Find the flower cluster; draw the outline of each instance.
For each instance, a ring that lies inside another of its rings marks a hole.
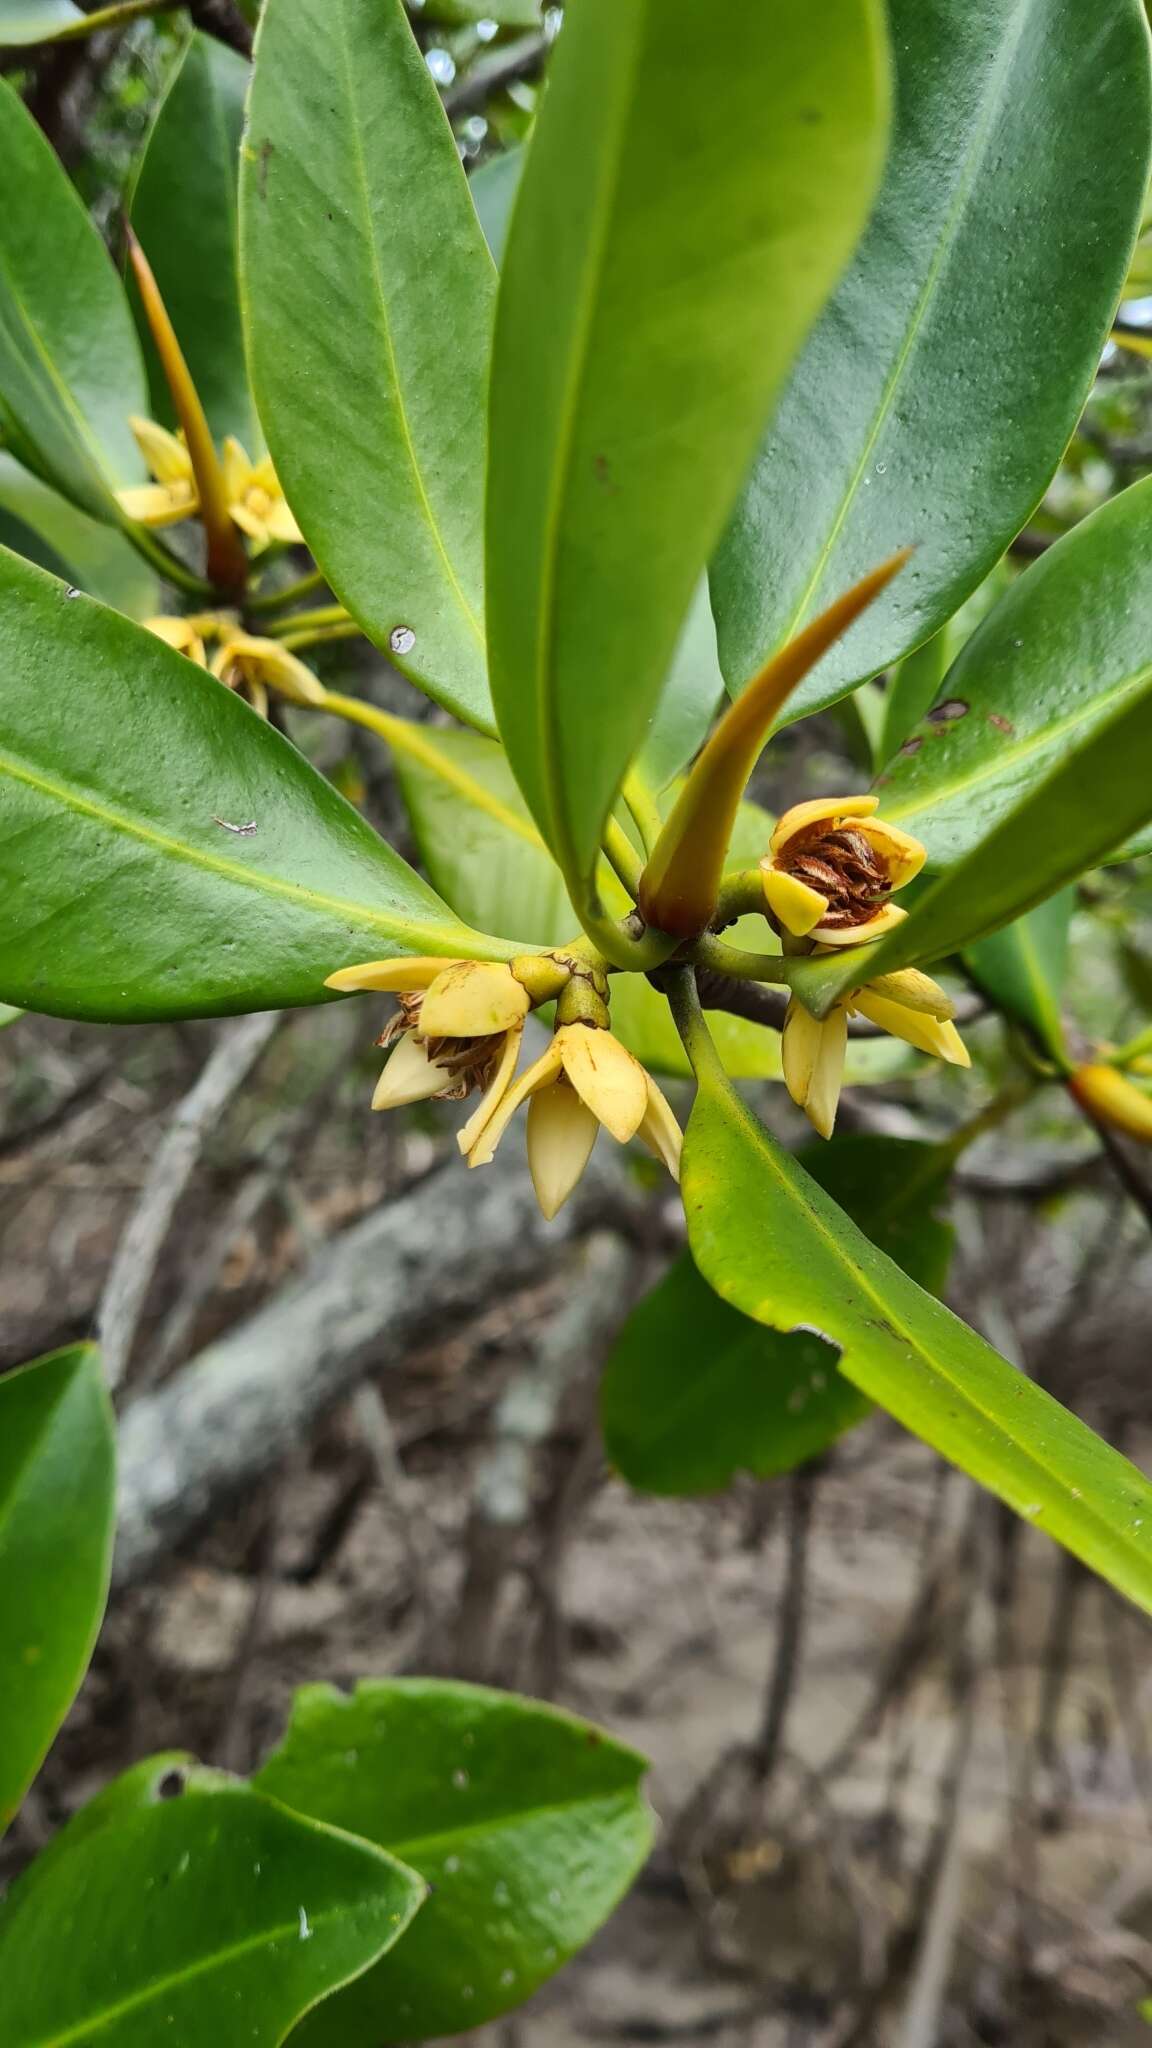
[[[261,716],[267,716],[269,691],[297,704],[322,706],[326,696],[325,688],[310,669],[278,641],[246,633],[233,612],[213,612],[182,617],[159,615],[144,621],[146,628],[198,665],[206,668],[229,688],[242,693]],[[209,658],[208,643],[215,643],[215,650]]]
[[[682,1136],[668,1102],[654,1080],[608,1028],[602,974],[581,957],[544,954],[504,962],[413,958],[363,963],[330,976],[326,985],[342,991],[373,990],[395,994],[399,1009],[377,1042],[392,1049],[373,1097],[373,1108],[384,1110],[428,1099],[462,1100],[478,1089],[480,1103],[458,1133],[458,1144],[470,1168],[490,1164],[500,1140],[520,1106],[527,1104],[527,1152],[534,1188],[544,1216],[553,1219],[579,1183],[601,1127],[622,1144],[637,1136],[678,1179]],[[559,997],[558,1021],[547,1049],[516,1079],[525,1020],[532,1007]]]
[[[131,520],[157,529],[197,517],[200,506],[192,459],[183,433],[174,433],[150,420],[134,416],[129,423],[153,480],[150,484],[126,488],[116,494],[122,511]],[[231,436],[224,441],[222,469],[228,512],[233,523],[262,551],[274,542],[299,545],[303,537],[286,500],[270,457],[254,464],[238,440]]]
[[[926,853],[920,842],[874,816],[880,801],[874,794],[805,802],[792,807],[779,819],[760,867],[766,910],[789,950],[820,952],[868,944],[890,930],[907,914],[889,898],[922,870]],[[864,981],[818,1021],[795,996],[789,999],[782,1040],[783,1072],[790,1094],[822,1136],[831,1136],[841,1089],[850,1017],[857,1013],[882,1030],[952,1064],[968,1067],[971,1061],[952,1019],[954,1007],[944,990],[918,970],[903,970]]]

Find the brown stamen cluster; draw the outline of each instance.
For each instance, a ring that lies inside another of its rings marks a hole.
[[[396,998],[398,1008],[375,1043],[382,1049],[389,1048],[400,1038],[410,1033],[445,1074],[445,1083],[439,1098],[450,1101],[463,1101],[476,1090],[484,1091],[493,1078],[503,1049],[502,1035],[466,1038],[424,1037],[419,1028],[423,997],[418,993],[399,993]]]
[[[847,929],[868,921],[891,892],[891,880],[877,852],[865,835],[849,826],[830,831],[818,823],[790,839],[778,858],[777,865],[827,898],[829,909],[821,924],[834,929]]]

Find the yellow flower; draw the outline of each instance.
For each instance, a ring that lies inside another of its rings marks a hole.
[[[128,422],[154,481],[147,485],[130,487],[117,492],[117,501],[128,518],[149,527],[166,527],[196,516],[199,509],[199,498],[190,455],[183,434],[174,434],[153,421],[133,415]]]
[[[478,1086],[484,1093],[476,1115],[465,1129],[486,1120],[499,1105],[516,1069],[525,1016],[532,1003],[528,992],[506,963],[416,957],[362,963],[331,975],[324,985],[343,991],[377,990],[396,994],[399,1008],[377,1043],[394,1048],[373,1094],[372,1107],[377,1110],[404,1106],[427,1099],[463,1100]]]
[[[817,1020],[794,996],[789,999],[782,1036],[782,1062],[785,1082],[792,1097],[822,1137],[831,1137],[841,1089],[850,1015],[860,1014],[879,1028],[951,1064],[968,1068],[971,1059],[952,1020],[953,1006],[947,995],[931,978],[915,969],[879,976],[834,1006],[825,1019]]]
[[[528,1102],[527,1146],[530,1171],[541,1211],[551,1221],[572,1193],[585,1169],[601,1124],[621,1144],[638,1135],[678,1181],[682,1138],[672,1110],[655,1081],[609,1030],[574,1022],[558,1027],[547,1050],[488,1111],[483,1105],[458,1137],[471,1168],[490,1163],[505,1129],[522,1103]]]
[[[270,458],[266,457],[254,465],[236,437],[228,437],[224,442],[223,471],[229,514],[236,525],[262,550],[275,541],[291,544],[301,544],[303,536],[289,507]]]
[[[210,664],[212,673],[228,687],[242,692],[261,716],[267,716],[268,689],[298,704],[323,705],[327,693],[317,677],[308,667],[276,640],[251,635],[235,627],[224,627],[221,642]]]
[[[1113,1067],[1103,1063],[1088,1063],[1077,1068],[1069,1078],[1068,1086],[1073,1096],[1096,1121],[1105,1123],[1146,1144],[1152,1144],[1152,1098]]]
[[[204,637],[201,628],[202,622],[196,618],[159,615],[143,621],[145,628],[161,639],[170,647],[202,667],[207,667],[207,657]]]
[[[921,871],[926,853],[919,841],[874,817],[880,799],[866,795],[836,799],[819,799],[794,805],[780,818],[772,834],[769,853],[760,864],[766,903],[776,923],[790,936],[809,938],[823,946],[857,945],[880,937],[906,914],[887,899]]]

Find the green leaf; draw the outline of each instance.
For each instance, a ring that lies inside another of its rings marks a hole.
[[[0,999],[55,1014],[120,1021],[253,1010],[321,1001],[325,976],[344,964],[402,952],[508,956],[518,949],[471,933],[292,746],[203,670],[167,649],[156,637],[0,551],[0,664],[8,681],[0,700],[0,842],[6,886],[0,896]]]
[[[0,1913],[0,2029],[6,2048],[152,2048],[168,2038],[186,2048],[208,2048],[242,2040],[256,2048],[277,2048],[303,2013],[371,1965],[399,1938],[420,1904],[424,1889],[415,1875],[366,1842],[311,1823],[217,1773],[186,1771],[178,1796],[165,1797],[165,1782],[176,1777],[166,1759],[164,1772],[136,1771],[125,1794],[107,1804],[99,1825],[86,1825],[83,1814],[9,1895]]]
[[[715,629],[706,579],[702,579],[691,605],[673,657],[673,662],[635,763],[642,779],[659,793],[684,770],[705,739],[723,695],[723,680],[718,658]]]
[[[495,261],[498,265],[502,262],[513,205],[523,170],[524,152],[523,147],[513,147],[489,159],[471,174],[469,186],[485,238]]]
[[[965,643],[1013,581],[1006,557],[996,566],[951,619],[926,642],[895,665],[885,694],[883,722],[875,757],[879,767],[888,763],[935,702],[947,671]],[[852,701],[857,703],[863,693],[858,691]]]
[[[428,693],[469,723],[493,729],[484,653],[482,523],[487,370],[495,277],[448,122],[399,0],[269,0],[260,30],[242,178],[242,266],[252,374],[265,431],[290,502],[333,589],[365,630]]]
[[[820,609],[894,549],[915,542],[916,558],[790,702],[783,723],[826,704],[923,641],[958,608],[1025,522],[1056,468],[1090,387],[1123,280],[1147,184],[1150,128],[1148,37],[1140,0],[1096,0],[1087,36],[1082,0],[890,0],[898,114],[886,178],[867,235],[798,365],[714,569],[714,591],[723,667],[733,694]]]
[[[309,2020],[298,2035],[301,2048],[382,2048],[382,2044],[464,2032],[521,2003],[591,1936],[613,1910],[647,1855],[652,1836],[651,1816],[639,1789],[645,1761],[584,1721],[528,1700],[463,1684],[416,1679],[363,1682],[350,1698],[325,1685],[299,1692],[286,1740],[257,1776],[256,1785],[295,1810],[369,1836],[429,1880],[433,1895],[397,1953]]]
[[[243,58],[211,36],[194,33],[181,52],[159,106],[138,169],[130,204],[131,221],[152,267],[216,441],[235,434],[251,455],[258,452],[263,440],[248,382],[239,291],[237,193],[240,143],[250,68]],[[149,370],[152,416],[174,426],[175,418],[167,385],[144,321],[141,337]]]
[[[625,767],[645,736],[688,607],[784,375],[863,226],[883,154],[885,101],[881,10],[869,0],[787,1],[750,10],[743,0],[580,0],[560,36],[513,216],[501,280],[494,349],[487,539],[490,668],[501,734],[532,813],[576,896],[588,890],[601,831]],[[692,110],[673,135],[668,112],[675,106]]]
[[[4,168],[5,202],[0,217],[0,418],[14,454],[98,520],[115,519],[110,492],[141,477],[143,465],[128,425],[129,415],[146,411],[143,367],[125,294],[99,235],[39,127],[10,86],[0,80],[0,160]]]
[[[107,1595],[114,1521],[115,1456],[113,1424],[95,1349],[80,1345],[64,1349],[0,1378],[0,1833],[13,1818],[78,1690],[94,1646]]]
[[[0,1029],[6,1029],[26,1013],[18,1007],[0,1003]]]
[[[1046,552],[1015,581],[962,650],[941,684],[938,702],[920,722],[883,779],[883,816],[922,839],[933,867],[948,867],[965,857],[1038,782],[1126,705],[1145,699],[1152,688],[1152,479],[1145,479],[1104,504]],[[1103,852],[1117,845],[1129,828],[1107,835]],[[1141,825],[1152,812],[1152,799],[1136,822]]]
[[[768,1330],[714,1294],[686,1253],[631,1314],[609,1359],[602,1388],[601,1412],[608,1456],[629,1484],[648,1492],[677,1495],[718,1492],[743,1470],[762,1478],[789,1471],[822,1451],[868,1412],[869,1402],[836,1370],[836,1353],[817,1334]],[[814,1178],[907,1273],[937,1294],[945,1285],[953,1232],[932,1213],[946,1191],[953,1161],[948,1148],[889,1138],[851,1135],[805,1149],[800,1158]]]
[[[1065,1050],[1060,1001],[1067,968],[1070,922],[1078,900],[1075,888],[1067,888],[1003,930],[970,946],[965,955],[965,963],[975,982],[1000,1010],[1031,1031],[1045,1049],[1060,1057]]]
[[[89,517],[5,453],[0,453],[0,509],[25,531],[16,551],[85,590],[88,594],[139,620],[157,613],[160,608],[160,587],[157,577],[120,532]],[[14,548],[16,542],[5,537],[3,544]]]
[[[497,22],[501,27],[526,29],[541,26],[542,0],[422,0],[421,19],[451,26],[466,25],[485,19]]]
[[[24,46],[50,40],[60,33],[76,27],[83,20],[83,12],[68,0],[0,0],[0,47]]]
[[[702,1056],[701,1084],[686,1136],[683,1183],[691,1249],[704,1278],[729,1304],[776,1330],[815,1329],[841,1350],[839,1369],[854,1385],[955,1464],[1053,1537],[1139,1605],[1152,1609],[1152,1487],[1142,1474],[906,1276],[894,1262],[874,1246],[738,1102],[720,1068]]]

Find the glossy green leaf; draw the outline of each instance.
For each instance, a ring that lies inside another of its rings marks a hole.
[[[14,454],[96,518],[114,519],[111,490],[139,479],[144,470],[128,425],[129,416],[146,411],[143,367],[125,294],[97,231],[39,127],[10,86],[0,81],[0,163],[3,167],[5,199],[0,215],[0,420]]]
[[[487,533],[490,670],[502,738],[538,826],[577,894],[589,887],[601,830],[625,766],[642,741],[693,594],[782,380],[865,221],[885,145],[881,10],[869,0],[788,1],[750,10],[743,0],[580,0],[560,35],[513,216],[501,282],[494,349]],[[670,127],[673,107],[690,108],[692,118]]]
[[[836,1352],[816,1334],[765,1329],[712,1291],[686,1253],[633,1312],[612,1349],[602,1386],[601,1412],[608,1457],[628,1482],[641,1490],[674,1496],[722,1490],[742,1471],[762,1478],[782,1473],[819,1454],[867,1413],[870,1403],[836,1370]],[[873,1243],[889,1253],[919,1284],[939,1293],[945,1284],[953,1234],[933,1213],[947,1187],[953,1160],[946,1147],[881,1137],[852,1135],[803,1150],[802,1162],[820,1186],[845,1208]]]
[[[26,46],[50,40],[55,36],[77,26],[83,19],[82,11],[69,0],[0,0],[0,47]]]
[[[941,684],[937,701],[913,732],[883,779],[883,815],[923,840],[933,867],[949,867],[969,853],[1040,780],[1122,708],[1149,696],[1152,681],[1152,479],[1146,479],[1109,501],[1055,544],[1012,585],[962,650]],[[1129,828],[1121,826],[1101,850],[1117,845]]]
[[[300,2048],[383,2048],[381,2044],[457,2034],[520,2004],[593,1934],[617,1904],[648,1854],[652,1817],[639,1788],[646,1762],[589,1724],[533,1701],[449,1681],[365,1681],[350,1698],[327,1686],[308,1687],[298,1694],[288,1736],[254,1782],[292,1809],[368,1836],[428,1879],[433,1894],[402,1945],[368,1976],[312,2016],[299,2033]]]
[[[420,10],[422,19],[451,26],[465,25],[486,19],[497,22],[501,27],[526,29],[540,26],[542,14],[542,0],[425,0]]]
[[[1089,36],[1082,0],[890,0],[898,103],[892,154],[868,233],[798,365],[714,569],[714,591],[724,670],[734,693],[821,608],[894,549],[916,543],[916,558],[793,698],[786,720],[824,705],[929,637],[977,585],[1031,513],[1059,462],[1095,373],[1140,218],[1148,174],[1150,127],[1148,35],[1140,0],[1094,0]]]
[[[0,697],[0,999],[57,1014],[119,1021],[261,1009],[318,1001],[325,976],[340,966],[400,952],[460,954],[515,952],[471,933],[294,748],[211,676],[132,624],[18,560],[0,552],[0,661],[7,683]]]
[[[213,37],[194,33],[181,53],[158,108],[139,167],[129,209],[133,227],[149,260],[215,437],[237,436],[251,455],[259,451],[262,437],[247,377],[238,270],[238,197],[239,152],[250,67],[244,59]],[[142,337],[149,368],[152,416],[172,425],[176,423],[166,381],[144,322]]]
[[[466,721],[491,730],[483,628],[482,506],[488,355],[495,277],[448,122],[399,0],[269,0],[260,30],[242,180],[242,262],[252,375],[260,412],[281,480],[318,562],[347,609],[413,680]]]
[[[95,1643],[107,1595],[114,1521],[115,1458],[113,1424],[95,1349],[79,1344],[0,1377],[0,1833],[11,1821],[78,1689]]]
[[[636,766],[642,778],[658,793],[685,769],[705,739],[724,694],[707,581],[703,578],[695,595],[677,645],[670,670],[637,757]]]
[[[523,169],[524,151],[522,147],[513,147],[489,159],[471,174],[469,186],[482,228],[494,260],[498,264],[502,262],[513,205]]]
[[[888,764],[934,703],[950,666],[973,633],[1011,583],[1012,577],[1006,558],[997,565],[947,623],[926,642],[895,665],[885,691],[883,718],[875,756],[878,767]],[[851,701],[857,703],[864,692],[857,692]]]
[[[168,2039],[185,2048],[214,2048],[242,2041],[256,2048],[278,2048],[302,2014],[374,1963],[404,1931],[424,1896],[419,1879],[369,1843],[314,1824],[218,1773],[185,1771],[175,1797],[164,1796],[177,1772],[134,1771],[127,1794],[108,1802],[97,1826],[80,1821],[54,1844],[41,1874],[35,1865],[0,1907],[0,2038],[11,2048],[151,2048]]]
[[[0,452],[0,511],[25,530],[22,544],[5,536],[3,543],[131,617],[141,619],[156,614],[160,608],[160,585],[157,577],[118,530],[93,519],[7,455]]]
[[[1077,898],[1074,887],[1063,890],[1023,918],[968,948],[964,957],[971,976],[997,1008],[1032,1032],[1044,1048],[1058,1055],[1063,1052],[1064,1040],[1061,1013],[1061,996],[1067,969],[1070,925]]]
[[[1152,1609],[1152,1485],[1137,1469],[996,1352],[877,1249],[738,1101],[718,1066],[702,1059],[701,1085],[686,1136],[683,1183],[690,1242],[697,1264],[710,1285],[730,1304],[776,1330],[817,1330],[840,1349],[839,1371],[870,1398],[1140,1605]]]

